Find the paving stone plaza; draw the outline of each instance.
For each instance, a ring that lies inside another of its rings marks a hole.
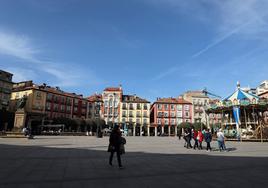
[[[227,142],[226,145],[230,152],[220,152],[216,150],[217,142],[212,143],[213,151],[187,149],[183,147],[184,141],[173,137],[127,137],[126,153],[122,157],[122,162],[125,168],[120,170],[117,166],[116,157],[114,159],[114,167],[108,166],[108,160],[109,154],[107,150],[108,137],[100,138],[81,136],[38,136],[34,139],[29,141],[25,138],[0,138],[1,163],[0,172],[0,187],[33,188],[40,187],[60,187],[64,188],[71,187],[93,187],[91,188],[104,187],[182,187],[267,187],[268,183],[267,173],[268,165],[268,143],[238,142]]]

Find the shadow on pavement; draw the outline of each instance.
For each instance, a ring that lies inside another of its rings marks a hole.
[[[114,159],[114,167],[108,166],[108,161],[109,153],[103,150],[94,150],[91,148],[62,148],[27,146],[17,146],[0,144],[1,153],[0,158],[1,163],[0,174],[0,187],[65,187],[139,187],[214,187],[264,187],[268,185],[267,173],[268,165],[268,157],[244,157],[222,156],[195,154],[164,154],[158,153],[128,152],[122,156],[122,161],[125,169],[119,170],[117,166],[116,157]],[[230,147],[231,151],[237,149]]]

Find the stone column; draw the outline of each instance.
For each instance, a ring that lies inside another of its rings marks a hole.
[[[150,136],[150,126],[147,126],[147,136]]]
[[[157,127],[153,127],[155,128],[155,136],[157,136]]]
[[[168,126],[168,136],[170,136],[170,126]]]
[[[133,126],[133,136],[135,136],[136,132],[136,126]]]
[[[164,134],[164,126],[162,126],[161,131],[162,134]]]
[[[178,128],[175,124],[174,128],[175,126],[175,138],[177,135],[177,130]]]
[[[140,126],[140,136],[142,136],[142,134],[143,126]]]

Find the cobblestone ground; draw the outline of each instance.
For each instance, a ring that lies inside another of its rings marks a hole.
[[[113,167],[108,165],[108,156],[107,149],[108,137],[100,138],[81,136],[74,137],[70,136],[66,137],[62,136],[39,136],[32,140],[28,140],[24,138],[0,138],[0,187],[17,187],[15,188],[25,187],[29,188],[34,187],[60,187],[64,188],[69,187],[136,187],[201,187],[268,187],[268,182],[267,173],[268,167],[268,143],[230,142],[226,144],[229,152],[219,152],[216,148],[216,142],[212,143],[213,151],[187,149],[183,147],[184,141],[173,137],[127,137],[126,154],[122,156],[122,161],[125,169],[118,169],[115,157]]]

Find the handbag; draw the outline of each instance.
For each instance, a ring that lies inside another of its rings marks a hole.
[[[109,144],[108,147],[108,148],[107,152],[111,152],[115,151],[115,147],[113,145]]]
[[[125,149],[124,144],[120,144],[120,155],[125,154]]]

